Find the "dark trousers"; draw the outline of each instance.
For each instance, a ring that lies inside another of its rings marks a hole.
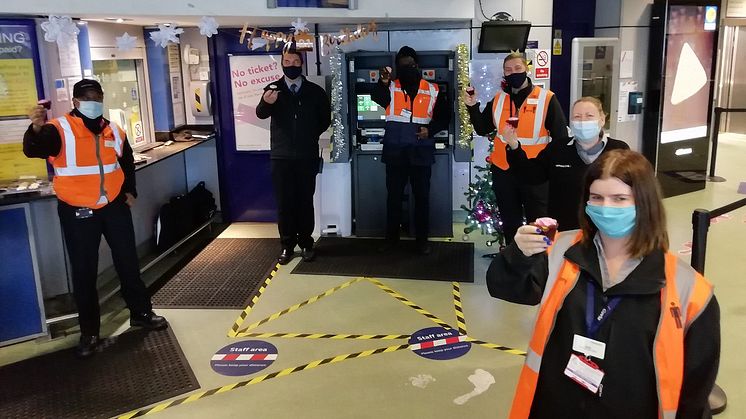
[[[496,196],[496,201],[503,224],[503,231],[505,236],[506,244],[512,243],[517,230],[523,224],[524,214],[527,222],[532,222],[537,218],[547,216],[548,192],[548,183],[537,185],[528,185],[521,182],[519,178],[515,176],[511,170],[503,170],[491,164],[492,186]]]
[[[406,184],[410,182],[415,203],[414,214],[416,238],[419,243],[426,243],[429,232],[429,205],[431,166],[423,166],[386,164],[387,206],[387,226],[386,239],[391,240],[399,240],[402,212],[402,201]]]
[[[94,210],[92,217],[81,219],[75,218],[77,208],[58,200],[58,212],[64,234],[72,270],[73,293],[79,314],[79,322],[82,335],[89,336],[98,336],[100,328],[100,312],[97,288],[99,246],[102,234],[110,247],[115,269],[119,277],[122,295],[131,314],[150,312],[152,308],[149,293],[140,276],[131,212],[122,195],[115,200],[102,208]]]
[[[294,249],[297,244],[303,249],[312,248],[314,242],[311,235],[314,228],[314,204],[313,199],[320,160],[316,159],[271,159],[271,174],[278,210],[278,227],[283,249]]]

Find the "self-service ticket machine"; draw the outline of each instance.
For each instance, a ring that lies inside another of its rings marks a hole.
[[[351,137],[350,147],[352,163],[352,179],[354,234],[363,237],[384,237],[386,230],[386,195],[385,166],[382,161],[382,142],[385,132],[385,110],[372,101],[370,92],[378,81],[380,68],[387,66],[395,68],[395,52],[355,52],[346,55],[348,81],[348,114]],[[447,130],[431,134],[436,142],[435,162],[432,168],[430,200],[430,237],[451,237],[453,229],[452,214],[452,165],[456,122],[455,108],[456,81],[454,55],[453,51],[418,51],[418,61],[425,80],[438,84],[441,93],[445,93],[452,112],[451,121]],[[402,236],[414,236],[414,220],[417,215],[414,211],[414,198],[408,185],[403,199]]]

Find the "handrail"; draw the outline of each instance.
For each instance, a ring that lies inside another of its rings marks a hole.
[[[715,218],[742,207],[746,206],[746,198],[734,202],[713,210],[699,209],[695,209],[692,215],[693,234],[692,243],[692,249],[691,266],[701,274],[704,274],[707,237],[710,225],[710,221]]]
[[[741,113],[746,112],[746,108],[734,108],[714,107],[714,113],[713,128],[710,134],[712,139],[712,148],[708,180],[714,182],[722,182],[726,180],[723,177],[715,176],[715,167],[717,154],[719,130],[721,119],[721,115],[724,113]]]

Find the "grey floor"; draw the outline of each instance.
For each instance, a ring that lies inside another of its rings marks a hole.
[[[307,418],[506,417],[523,357],[474,344],[467,355],[451,361],[424,360],[407,349],[350,359],[271,378],[249,386],[231,389],[233,383],[335,356],[403,344],[405,340],[357,340],[265,338],[279,349],[278,361],[265,370],[247,377],[224,377],[213,372],[208,362],[216,350],[236,340],[227,335],[240,310],[160,310],[168,319],[202,387],[188,402],[159,411],[158,417],[189,418],[277,418],[296,417]],[[746,209],[739,209],[711,226],[705,275],[715,284],[721,307],[723,344],[719,382],[729,396],[729,408],[719,418],[746,418],[746,358],[740,352],[746,343],[746,250]],[[364,280],[261,326],[251,332],[357,334],[407,334],[436,324]],[[489,262],[480,256],[490,251],[483,236],[473,234],[468,238],[476,244],[474,283],[460,285],[468,335],[476,339],[518,349],[526,348],[536,309],[492,299],[485,290],[484,275]],[[737,193],[738,183],[746,180],[746,136],[722,135],[717,173],[728,181],[708,184],[705,190],[666,200],[672,249],[688,260],[686,242],[691,241],[691,213],[694,208],[711,209],[746,197]],[[243,323],[243,327],[350,280],[346,277],[289,275],[297,260],[281,269]],[[456,324],[451,283],[434,281],[382,280],[386,285],[448,323]],[[50,341],[34,341],[0,349],[0,365],[74,344],[76,336]],[[234,224],[220,237],[276,237],[276,226],[264,224]],[[494,376],[495,383],[460,406],[453,400],[476,389],[468,378],[479,368]],[[115,334],[125,329],[126,312],[109,320],[108,326]],[[222,387],[219,393],[199,398],[200,392]],[[454,224],[454,237],[460,241],[462,225]]]

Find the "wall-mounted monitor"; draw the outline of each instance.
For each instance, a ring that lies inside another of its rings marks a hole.
[[[480,53],[507,53],[518,50],[525,51],[528,35],[531,27],[531,23],[527,21],[485,21],[482,25],[480,36],[478,51]]]

